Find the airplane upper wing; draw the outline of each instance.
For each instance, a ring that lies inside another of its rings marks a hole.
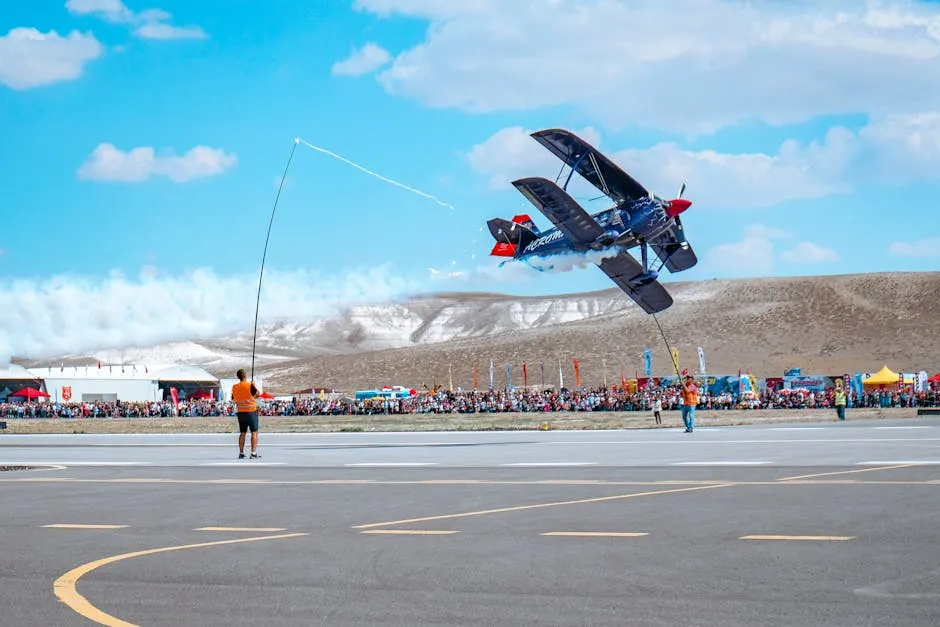
[[[635,200],[649,196],[649,192],[639,183],[608,158],[578,136],[564,129],[547,129],[530,134],[533,138],[562,160],[569,167],[575,168],[578,173],[605,194],[618,203],[628,200]]]
[[[539,177],[531,177],[514,181],[513,185],[558,228],[565,233],[575,246],[594,241],[604,233],[603,228],[568,194],[552,181]]]
[[[652,281],[638,286],[630,281],[643,272],[642,265],[625,250],[614,257],[605,259],[597,264],[610,278],[648,314],[654,314],[669,308],[673,303],[672,297],[658,281]]]
[[[693,267],[698,262],[697,257],[691,246],[686,242],[687,248],[682,248],[681,244],[685,240],[684,235],[674,226],[663,234],[649,241],[650,246],[668,269],[672,272],[679,272]]]

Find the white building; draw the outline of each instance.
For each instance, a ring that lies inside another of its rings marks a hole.
[[[112,402],[117,401],[138,402],[171,400],[171,388],[176,388],[180,401],[197,393],[218,395],[218,379],[203,369],[193,366],[164,364],[160,365],[109,365],[67,366],[28,369],[29,374],[35,378],[42,379],[51,402],[93,402],[97,401]]]

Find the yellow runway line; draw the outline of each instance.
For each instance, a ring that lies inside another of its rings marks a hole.
[[[458,533],[458,531],[452,530],[404,530],[382,529],[374,529],[372,530],[361,531],[362,534],[376,534],[399,535],[448,535]]]
[[[55,581],[53,586],[56,597],[81,616],[106,627],[137,627],[132,624],[103,612],[93,605],[84,597],[77,592],[76,587],[78,580],[87,573],[102,566],[129,559],[158,553],[204,547],[216,546],[239,543],[288,538],[309,535],[304,532],[271,536],[264,536],[167,547],[145,550],[113,556],[86,563],[67,572],[61,576]]]
[[[855,539],[855,536],[824,536],[780,535],[749,535],[740,537],[741,540],[767,540],[798,541],[842,541]]]
[[[638,537],[649,536],[648,532],[577,532],[570,531],[566,532],[551,532],[541,533],[542,536],[557,536],[580,537]]]
[[[623,494],[601,497],[565,501],[561,501],[509,507],[441,515],[359,525],[352,527],[356,529],[362,529],[410,524],[474,516],[479,516],[561,506],[604,502],[649,496],[697,491],[722,487],[730,487],[737,484],[730,483],[691,487]]]
[[[265,532],[269,533],[276,532],[285,531],[285,528],[269,528],[261,527],[257,528],[247,527],[203,527],[194,529],[194,531],[206,531],[229,532],[245,532],[249,533],[254,532]]]
[[[838,475],[851,474],[881,470],[886,470],[902,468],[907,468],[916,466],[918,464],[901,464],[895,465],[874,467],[843,471],[839,471],[788,477],[778,479],[777,481],[788,481],[811,478]]]
[[[41,526],[44,528],[75,529],[119,529],[129,527],[126,525],[90,524],[69,524],[64,523],[60,524],[50,524]]]

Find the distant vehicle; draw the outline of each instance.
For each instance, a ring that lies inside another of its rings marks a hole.
[[[665,200],[650,192],[605,156],[577,135],[562,129],[549,129],[532,133],[532,137],[562,160],[571,169],[563,188],[546,178],[534,177],[516,180],[512,184],[553,223],[554,227],[542,233],[527,214],[517,215],[511,221],[497,217],[486,222],[496,242],[490,254],[519,260],[593,250],[620,249],[620,253],[595,263],[646,312],[652,314],[665,310],[673,304],[673,299],[657,279],[663,265],[673,273],[684,271],[696,265],[697,257],[685,236],[679,216],[691,206],[691,202],[681,197],[687,185],[683,182],[675,199]],[[565,191],[575,171],[615,202],[615,206],[591,215]],[[656,271],[649,266],[648,247],[652,249],[662,263]],[[628,251],[640,247],[642,263],[638,262]]]

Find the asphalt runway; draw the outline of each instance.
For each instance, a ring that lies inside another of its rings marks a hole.
[[[33,465],[33,470],[0,472],[2,551],[0,555],[0,622],[4,625],[336,625],[340,626],[587,625],[739,625],[876,626],[940,625],[940,418],[908,420],[737,427],[590,432],[261,434],[262,461],[234,460],[234,435],[60,436],[0,435],[0,465]]]

